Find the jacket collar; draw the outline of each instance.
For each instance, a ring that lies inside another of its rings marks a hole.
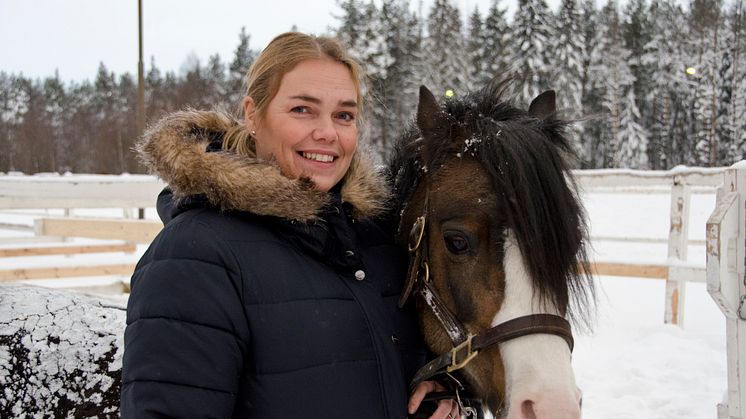
[[[258,159],[254,154],[246,156],[224,151],[213,151],[228,131],[243,128],[242,124],[224,112],[187,110],[170,114],[149,128],[135,147],[140,158],[149,170],[169,184],[175,198],[180,199],[195,195],[204,195],[210,204],[222,210],[235,210],[305,222],[318,219],[322,211],[330,202],[330,194],[318,191],[308,178],[290,179],[282,175],[274,163]],[[340,195],[342,201],[352,207],[352,216],[356,218],[375,217],[384,214],[389,198],[389,192],[383,176],[375,170],[372,163],[356,151],[347,174],[341,181]]]

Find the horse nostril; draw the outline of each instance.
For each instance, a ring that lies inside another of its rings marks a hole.
[[[521,419],[536,419],[536,414],[534,410],[534,402],[530,400],[525,400],[521,405]]]

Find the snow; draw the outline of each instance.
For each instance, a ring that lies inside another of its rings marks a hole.
[[[685,323],[684,327],[663,324],[665,281],[615,277],[601,277],[597,283],[599,292],[599,307],[594,332],[577,337],[573,360],[577,382],[583,393],[584,418],[614,419],[651,418],[663,419],[686,418],[695,419],[716,418],[716,404],[721,401],[726,388],[725,325],[724,318],[707,293],[704,284],[687,284]]]
[[[577,381],[583,392],[583,417],[587,419],[626,419],[639,418],[670,419],[707,419],[716,417],[716,408],[727,388],[725,335],[725,318],[707,293],[705,283],[688,283],[686,287],[684,327],[663,324],[665,284],[662,280],[619,277],[598,277],[596,281],[598,293],[598,307],[592,331],[577,331],[573,363]],[[605,192],[580,194],[588,213],[591,233],[596,236],[656,238],[664,240],[668,237],[670,196],[666,194],[656,193],[633,194]],[[607,241],[592,241],[592,258],[596,260],[663,264],[668,260],[666,243],[638,243]],[[138,248],[137,255],[86,255],[77,257],[51,256],[28,258],[0,258],[0,268],[7,269],[11,264],[40,266],[54,263],[105,264],[123,259],[132,260],[145,248]],[[689,239],[702,241],[705,237],[705,223],[714,207],[714,194],[696,194],[691,196]],[[96,290],[93,285],[121,284],[127,277],[29,281],[38,285]],[[704,244],[689,246],[688,260],[678,265],[705,267]],[[0,223],[9,222],[31,224],[32,213],[17,211],[10,214],[0,212]],[[21,232],[0,230],[2,238],[32,234]],[[108,296],[120,306],[127,297]],[[154,212],[149,208],[146,218],[154,218]],[[117,210],[99,211],[99,217]]]

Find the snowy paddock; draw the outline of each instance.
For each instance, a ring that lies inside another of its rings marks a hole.
[[[651,418],[658,419],[716,419],[716,405],[721,401],[727,386],[725,336],[725,319],[707,293],[704,283],[690,283],[686,285],[684,327],[663,324],[665,280],[605,276],[595,278],[598,294],[598,307],[592,331],[577,331],[573,360],[577,381],[584,394],[583,405],[584,418],[603,419]],[[666,238],[668,233],[670,197],[666,194],[589,193],[583,195],[592,234],[601,236]],[[602,261],[649,263],[666,263],[666,244],[645,244],[610,242],[592,242],[592,258]],[[127,262],[135,262],[147,246],[139,246],[134,254],[92,254],[86,255],[0,258],[0,268]],[[714,195],[692,195],[689,234],[690,239],[704,239],[705,223],[714,206]],[[99,277],[27,281],[38,285],[71,288],[104,285],[93,291],[110,294],[112,288],[105,285],[128,279],[124,277]],[[25,209],[0,213],[0,223],[23,224],[31,225],[38,214]],[[705,263],[703,246],[693,244],[689,249],[689,261],[703,267]],[[33,236],[31,232],[0,230],[0,238],[6,240],[0,247],[8,247],[7,239]],[[78,210],[75,215],[121,216],[121,210]],[[110,295],[104,298],[115,298],[124,304],[127,295]],[[156,218],[153,208],[146,210],[146,218]],[[45,210],[43,214],[58,215]]]

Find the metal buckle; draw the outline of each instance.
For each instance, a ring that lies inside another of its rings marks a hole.
[[[408,243],[409,252],[413,252],[419,248],[422,239],[424,235],[425,227],[425,217],[420,215],[416,220],[412,227],[409,238],[409,245]]]
[[[424,278],[423,276],[422,279],[425,283],[429,283],[429,266],[427,262],[423,261],[420,268],[424,268]],[[419,274],[423,270],[418,270],[418,277],[418,278],[422,277]]]
[[[466,340],[452,349],[451,351],[451,364],[447,367],[446,371],[451,372],[462,368],[468,364],[472,359],[478,355],[479,351],[472,351],[472,340],[475,335],[469,334]],[[458,356],[466,348],[466,353],[464,359],[461,361],[457,361]]]

